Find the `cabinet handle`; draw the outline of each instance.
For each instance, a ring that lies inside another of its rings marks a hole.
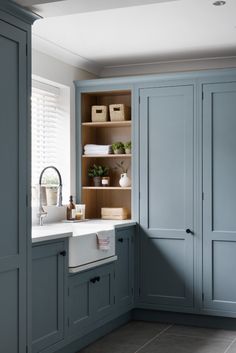
[[[66,251],[64,250],[65,251],[61,251],[59,254],[64,257],[66,256]]]
[[[122,243],[123,242],[123,238],[119,238],[118,241]]]
[[[97,279],[97,277],[95,277],[91,279],[90,280],[91,283],[95,283]]]
[[[194,232],[192,230],[188,229],[186,229],[186,233],[189,234],[195,235],[194,234]]]
[[[100,279],[100,276],[98,276],[97,278],[96,276],[96,281],[98,281],[99,283]]]

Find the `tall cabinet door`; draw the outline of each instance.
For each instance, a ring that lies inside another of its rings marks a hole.
[[[204,308],[206,309],[236,312],[236,282],[235,278],[236,260],[236,82],[234,83],[224,83],[204,85],[203,118],[203,187],[204,191],[203,212],[203,274]]]
[[[0,183],[0,193],[1,197],[0,208],[0,223],[1,227],[0,246],[0,327],[0,352],[9,353],[21,353],[26,351],[26,237],[27,233],[26,222],[27,217],[26,202],[27,162],[26,157],[27,125],[26,70],[27,66],[26,59],[26,33],[23,31],[0,20],[0,145],[0,160],[1,164]]]
[[[140,292],[143,303],[153,304],[157,307],[188,307],[193,305],[193,239],[194,235],[193,210],[193,147],[194,143],[193,134],[194,111],[193,106],[193,85],[186,86],[164,87],[141,90],[140,111],[140,202],[141,248],[141,285]]]
[[[35,353],[39,352],[46,348],[51,346],[56,343],[62,341],[64,337],[64,297],[65,275],[65,269],[66,265],[65,260],[65,244],[62,240],[61,242],[56,242],[44,244],[43,245],[39,244],[35,245],[32,250],[32,352]]]

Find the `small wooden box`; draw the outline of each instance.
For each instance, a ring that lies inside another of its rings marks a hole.
[[[127,106],[123,104],[111,104],[113,105],[109,105],[110,119],[112,121],[121,121],[130,120],[130,107]]]
[[[108,121],[108,107],[106,106],[92,106],[91,114],[92,118],[92,122],[104,122]]]
[[[106,207],[108,208],[102,208],[101,211],[101,217],[102,219],[113,220],[123,220],[128,219],[128,210],[125,208],[112,208]]]

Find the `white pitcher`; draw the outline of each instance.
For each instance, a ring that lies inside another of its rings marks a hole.
[[[129,177],[128,178],[127,173],[123,173],[122,175],[121,173],[121,179],[120,177],[119,183],[121,187],[129,187],[131,185],[131,181]]]

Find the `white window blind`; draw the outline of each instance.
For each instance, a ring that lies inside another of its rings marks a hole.
[[[60,172],[62,176],[63,188],[63,193],[68,199],[69,189],[70,169],[69,120],[68,107],[65,106],[65,100],[63,96],[63,90],[55,86],[46,84],[42,82],[33,80],[32,89],[32,186],[36,186],[39,182],[39,177],[42,170],[48,166],[55,166]],[[51,175],[55,177],[53,170]]]

